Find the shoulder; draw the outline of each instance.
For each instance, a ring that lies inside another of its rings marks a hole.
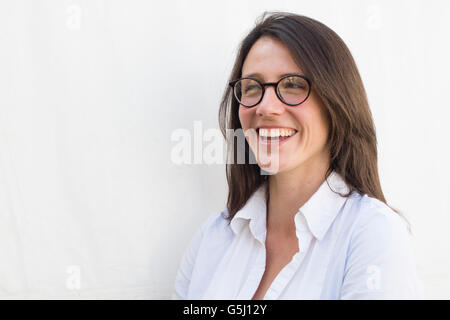
[[[393,210],[387,205],[381,201],[363,194],[364,195],[352,195],[342,218],[342,222],[345,228],[347,247],[347,258],[352,258],[373,260],[382,259],[383,257],[395,260],[402,259],[406,256],[411,254],[411,235],[409,231],[408,224],[404,217]]]
[[[343,298],[418,298],[422,296],[420,279],[418,277],[415,265],[415,257],[408,229],[408,225],[404,218],[384,203],[366,195],[355,197],[350,212],[354,219],[348,245],[344,277]]]
[[[347,256],[348,260],[359,266],[383,265],[384,269],[390,272],[395,269],[399,270],[408,268],[414,265],[414,257],[410,233],[405,219],[384,203],[374,198],[364,195],[359,197],[359,204],[356,206],[355,219],[352,230],[350,234]]]
[[[228,219],[227,220],[228,210],[224,208],[223,210],[210,213],[207,217],[201,224],[197,231],[197,237],[202,239],[202,242],[206,242],[210,241],[217,242],[214,240],[219,240],[229,237],[231,230]]]
[[[210,214],[207,217],[203,222],[200,227],[201,231],[203,232],[216,231],[220,230],[225,229],[228,227],[228,221],[227,217],[228,213],[227,209],[223,209],[222,211],[217,211]]]
[[[226,228],[227,221],[224,214],[227,211],[221,210],[223,211],[214,212],[208,215],[203,221],[200,226],[196,228],[194,234],[191,239],[187,247],[188,255],[196,256],[201,247],[207,242],[212,240],[211,237],[216,238],[224,232],[219,232]]]
[[[213,245],[217,246],[220,242],[220,237],[216,238],[222,233],[216,231],[224,228],[224,223],[226,223],[226,219],[224,217],[223,211],[210,213],[197,229],[186,248],[182,258],[175,282],[175,291],[172,297],[174,299],[186,299],[189,297],[190,293],[191,282],[194,277],[195,280],[195,274],[204,274],[208,268],[208,262],[210,261],[214,262],[211,258],[213,252],[215,251],[208,249]],[[210,236],[215,234],[217,235],[214,239]]]
[[[393,210],[387,205],[378,199],[370,197],[365,194],[354,197],[353,201],[355,202],[352,207],[352,213],[354,220],[354,225],[353,236],[365,236],[366,238],[372,235],[377,235],[377,238],[371,240],[379,241],[381,236],[385,239],[397,239],[406,237],[409,234],[407,220],[399,214]]]

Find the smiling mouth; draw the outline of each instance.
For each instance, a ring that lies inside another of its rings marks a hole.
[[[289,139],[297,134],[298,131],[294,129],[283,129],[285,128],[279,129],[278,128],[274,129],[260,128],[256,130],[258,134],[258,139],[261,143],[266,144],[271,144],[280,143],[284,141]]]
[[[259,140],[264,143],[269,143],[267,144],[281,142],[289,139],[295,135],[296,133],[291,136],[281,137],[267,137],[259,136]]]

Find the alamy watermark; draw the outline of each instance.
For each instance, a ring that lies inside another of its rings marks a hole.
[[[261,168],[261,175],[268,175],[277,173],[279,168],[279,147],[278,143],[267,144],[260,141],[256,130],[252,128],[246,130],[240,129],[226,129],[225,140],[222,133],[219,129],[214,128],[204,129],[201,121],[194,121],[193,130],[182,128],[175,129],[171,134],[171,141],[176,143],[172,146],[171,153],[171,162],[178,165],[185,164],[209,164],[258,164]],[[247,154],[246,152],[246,140],[249,146]]]
[[[81,270],[80,266],[76,265],[71,265],[66,267],[66,273],[69,275],[66,279],[66,288],[69,290],[80,290],[81,288]]]
[[[375,265],[369,265],[366,270],[366,272],[368,276],[366,280],[366,285],[369,290],[380,290],[381,288],[381,269],[379,266]]]
[[[73,4],[66,7],[66,12],[67,16],[66,17],[66,27],[70,30],[80,30],[81,28],[82,14],[82,10],[80,6],[76,4]]]

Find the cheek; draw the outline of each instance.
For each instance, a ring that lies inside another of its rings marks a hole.
[[[311,112],[306,106],[305,108],[293,109],[292,108],[290,113],[292,118],[294,122],[293,121],[292,125],[296,126],[299,131],[304,130],[308,127],[311,122]]]
[[[250,125],[252,117],[253,110],[240,106],[238,112],[239,120],[243,129],[245,130],[250,127]]]
[[[294,110],[291,113],[301,131],[303,131],[301,136],[311,142],[314,141],[314,143],[321,143],[328,138],[328,123],[325,117],[321,112],[318,105],[309,104],[300,109]]]
[[[328,140],[329,126],[328,119],[325,113],[324,113],[321,108],[315,115],[315,120],[317,124],[317,128],[316,130],[322,142],[326,142],[327,138]]]
[[[314,123],[314,131],[317,136],[317,139],[321,141],[327,140],[328,137],[329,123],[326,109],[322,102],[314,94],[313,96],[310,112],[311,110],[311,122]]]

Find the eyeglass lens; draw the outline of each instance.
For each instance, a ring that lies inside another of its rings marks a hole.
[[[276,89],[283,102],[292,105],[297,105],[304,101],[307,97],[309,89],[308,83],[304,78],[297,76],[290,76],[282,79],[278,84],[277,89]],[[261,84],[253,79],[247,79],[245,78],[238,81],[235,85],[235,95],[240,104],[247,106],[254,106],[260,101],[264,90]]]

